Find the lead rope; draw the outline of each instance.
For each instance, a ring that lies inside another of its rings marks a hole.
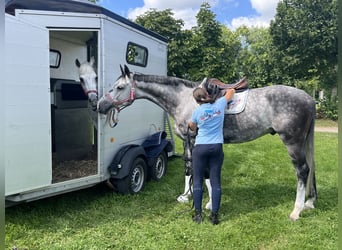
[[[194,142],[193,144],[193,140],[195,136],[196,138],[197,133],[192,138],[190,131],[190,127],[188,127],[187,130],[185,145],[187,145],[189,153],[187,156],[184,156],[185,164],[185,174],[190,176],[189,181],[189,188],[188,192],[190,192],[190,196],[193,198],[193,190],[192,192],[193,182],[193,174],[192,157],[192,153]],[[192,200],[192,204],[190,209],[191,211],[194,207],[194,199],[193,199]]]
[[[184,194],[188,194],[190,192],[191,197],[193,197],[192,187],[193,183],[193,178],[192,159],[192,138],[190,134],[190,129],[188,126],[187,131],[187,132],[185,136],[185,140],[183,142],[184,153],[183,158],[185,166],[184,167],[184,174],[190,176],[189,181],[189,190]],[[192,198],[192,203],[190,208],[179,212],[177,213],[180,214],[186,213],[192,211],[194,207],[194,201]],[[188,150],[190,151],[190,154],[185,151]]]
[[[192,198],[192,204],[190,209],[193,210],[194,206],[193,191],[192,192],[193,182],[193,173],[192,158],[192,154],[193,146],[191,139],[192,139],[190,135],[190,128],[188,125],[187,132],[187,139],[190,153],[191,153],[189,168],[191,168],[191,174],[189,180],[189,188],[190,194]]]

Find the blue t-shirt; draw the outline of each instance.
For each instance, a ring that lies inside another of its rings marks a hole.
[[[216,102],[212,104],[208,103],[202,104],[195,110],[193,111],[191,119],[192,122],[197,124],[198,129],[198,135],[196,136],[195,145],[200,144],[210,144],[223,143],[223,129],[224,113],[227,103],[226,98],[221,96]]]

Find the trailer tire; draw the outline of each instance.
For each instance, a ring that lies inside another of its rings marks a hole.
[[[158,156],[155,161],[154,165],[151,167],[151,171],[150,175],[153,180],[160,181],[165,174],[166,174],[167,166],[167,156],[164,150]]]
[[[146,172],[147,168],[146,163],[144,159],[140,157],[137,157],[133,162],[130,169],[128,176],[127,176],[122,179],[117,179],[116,182],[117,191],[122,194],[135,194],[141,191],[143,188],[145,184],[147,178],[147,174]]]

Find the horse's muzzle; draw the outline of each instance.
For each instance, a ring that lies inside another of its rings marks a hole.
[[[107,100],[103,98],[101,98],[97,104],[97,109],[99,113],[103,114],[107,114],[109,111],[113,106],[113,104]]]
[[[96,111],[97,109],[97,105],[98,107],[97,103],[98,103],[97,96],[96,98],[90,99],[89,100],[90,105],[93,111]]]

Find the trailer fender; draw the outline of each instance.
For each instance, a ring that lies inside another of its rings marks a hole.
[[[145,151],[143,147],[138,145],[127,145],[120,149],[113,159],[113,160],[109,166],[108,169],[112,178],[117,179],[121,179],[125,177],[129,174],[130,169],[133,162],[137,157],[141,157],[142,158],[147,162],[146,154]]]
[[[153,161],[162,153],[162,151],[165,151],[165,153],[171,152],[173,149],[172,143],[168,140],[166,138],[167,135],[165,131],[161,131],[154,134],[150,136],[143,142],[142,146],[144,149],[146,153],[147,158],[149,159],[149,165],[153,165]]]

